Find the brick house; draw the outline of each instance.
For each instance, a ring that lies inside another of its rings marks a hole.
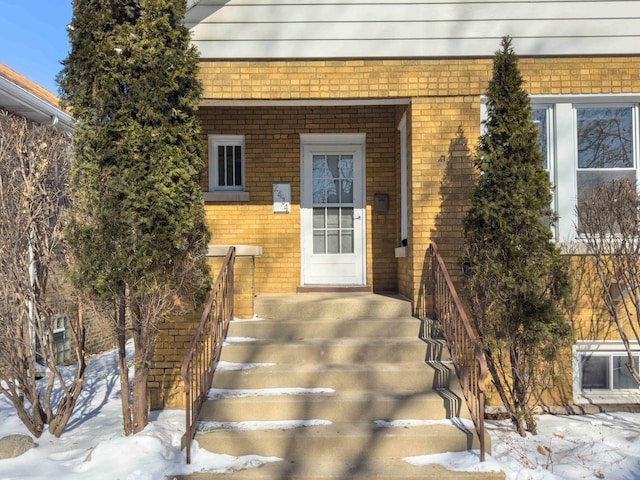
[[[427,258],[430,242],[436,241],[455,279],[460,280],[458,261],[463,240],[462,223],[472,184],[472,153],[481,128],[484,94],[491,75],[492,57],[504,35],[511,36],[531,98],[550,177],[555,188],[554,206],[560,217],[554,238],[567,245],[574,243],[575,204],[582,188],[615,176],[638,177],[640,146],[640,1],[418,1],[414,2],[341,0],[315,2],[191,0],[185,20],[201,56],[200,78],[204,87],[200,114],[208,145],[209,167],[203,183],[207,217],[213,240],[223,252],[225,245],[238,245],[240,257],[238,316],[251,316],[253,295],[301,292],[327,288],[399,293],[412,301],[415,315],[425,314],[429,301],[425,294],[429,273]],[[590,328],[579,328],[572,363],[568,357],[566,384],[549,401],[556,403],[618,402],[638,403],[640,394],[619,377],[622,347],[615,337]],[[578,156],[585,126],[606,125],[615,118],[622,122],[627,136],[616,143],[632,142],[633,159],[586,166]],[[574,321],[585,322],[593,312],[587,308]]]

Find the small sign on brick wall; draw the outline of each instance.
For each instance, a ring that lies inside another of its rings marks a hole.
[[[273,213],[290,213],[291,209],[291,187],[290,183],[273,183]]]

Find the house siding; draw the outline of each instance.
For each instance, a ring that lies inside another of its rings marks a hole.
[[[503,35],[514,37],[515,47],[523,55],[569,55],[626,54],[635,53],[640,36],[640,1],[598,1],[500,0],[486,1],[464,0],[419,0],[408,2],[397,0],[340,0],[307,2],[286,0],[270,0],[259,2],[248,0],[200,0],[190,7],[185,22],[202,57],[219,59],[294,58],[466,57],[491,56]]]

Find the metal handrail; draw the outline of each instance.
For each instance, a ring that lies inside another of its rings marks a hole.
[[[191,444],[195,435],[202,406],[206,398],[207,392],[210,388],[214,372],[219,360],[224,340],[226,336],[229,324],[234,315],[234,275],[235,247],[230,247],[200,319],[199,324],[181,368],[181,373],[184,385],[186,418],[186,463],[191,464]]]
[[[484,424],[485,402],[485,384],[488,373],[486,359],[452,281],[436,244],[434,241],[431,245],[434,288],[433,293],[433,302],[435,318],[439,321],[449,348],[453,364],[459,379],[466,402],[480,442],[480,460],[485,461],[485,429]]]

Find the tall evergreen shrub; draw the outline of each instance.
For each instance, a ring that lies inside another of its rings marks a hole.
[[[556,220],[551,208],[552,196],[549,178],[543,167],[543,158],[537,143],[538,129],[532,118],[532,109],[509,37],[505,37],[494,57],[492,78],[487,89],[487,116],[474,161],[479,174],[469,210],[465,219],[466,250],[463,261],[465,266],[467,292],[476,328],[481,340],[495,387],[519,433],[524,435],[526,430],[536,433],[536,425],[531,406],[536,394],[549,381],[554,360],[563,344],[571,336],[571,329],[561,313],[560,302],[570,293],[566,262],[553,240],[548,222]]]
[[[182,20],[186,9],[185,0],[75,0],[69,32],[71,51],[59,77],[62,99],[71,108],[78,123],[75,133],[72,178],[74,205],[68,237],[75,258],[74,281],[100,303],[111,308],[120,351],[121,382],[125,434],[141,431],[148,422],[147,378],[160,322],[193,300],[202,298],[208,287],[208,273],[203,253],[208,241],[199,176],[203,168],[201,132],[196,113],[201,88],[197,79],[198,58]],[[125,341],[133,337],[135,374],[131,391],[129,387]]]

